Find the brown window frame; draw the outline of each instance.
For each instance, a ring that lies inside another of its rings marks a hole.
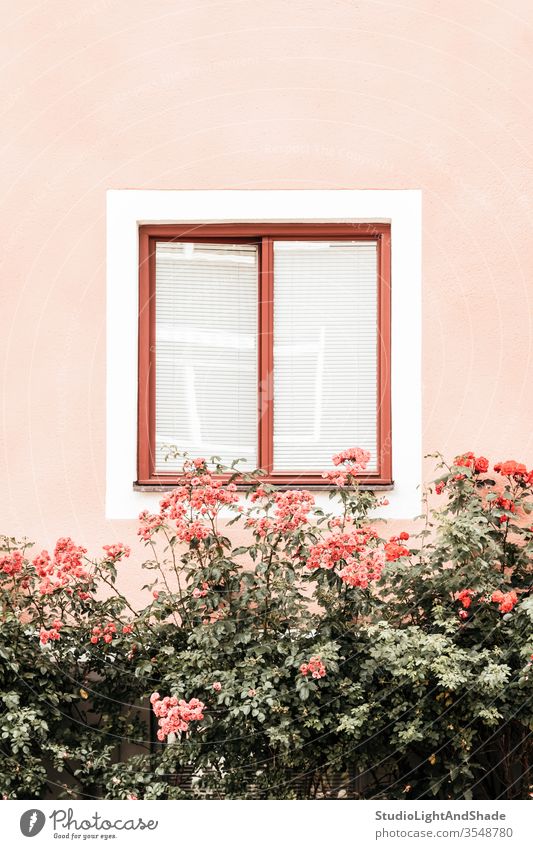
[[[176,473],[162,474],[155,471],[155,243],[162,241],[199,242],[216,239],[221,242],[257,244],[259,248],[258,315],[259,342],[258,349],[258,465],[267,471],[269,482],[283,486],[325,488],[322,470],[276,472],[273,468],[273,300],[274,271],[273,266],[273,241],[283,239],[313,240],[324,239],[376,240],[378,256],[378,381],[377,426],[378,468],[376,472],[362,475],[360,481],[362,485],[392,486],[391,389],[391,236],[389,224],[354,223],[305,224],[301,223],[253,223],[191,224],[141,225],[139,229],[139,309],[138,476],[137,485],[152,487],[172,486],[180,476]],[[338,446],[340,450],[351,446]]]

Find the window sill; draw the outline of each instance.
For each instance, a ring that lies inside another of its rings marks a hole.
[[[169,482],[145,484],[133,482],[132,486],[134,492],[149,493],[163,493],[172,491],[178,484]],[[285,484],[274,484],[277,490],[306,490],[318,492],[335,491],[338,487],[324,483],[312,484]],[[390,492],[394,490],[394,482],[388,483],[360,483],[360,489],[365,491],[386,492]],[[245,484],[237,484],[237,491],[248,492],[252,486]]]

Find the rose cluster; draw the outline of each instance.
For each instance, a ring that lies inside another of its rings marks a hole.
[[[446,486],[447,480],[463,481],[467,476],[467,472],[474,475],[488,472],[489,466],[489,462],[487,458],[483,456],[477,456],[470,451],[456,457],[453,464],[458,470],[446,478],[448,479],[438,481],[435,488],[437,494],[441,494]],[[525,464],[512,460],[497,462],[493,467],[494,471],[505,477],[511,479],[525,487],[533,484],[533,470],[529,471]],[[505,518],[500,521],[506,521]]]
[[[122,558],[123,557],[129,557],[131,552],[130,547],[122,543],[118,543],[110,545],[104,545],[103,549],[106,553],[106,558],[114,561]]]
[[[308,522],[308,513],[314,508],[315,501],[313,495],[308,491],[302,490],[300,491],[289,491],[276,493],[274,501],[275,505],[275,511],[274,526],[275,530],[283,533],[295,530]]]
[[[72,584],[86,583],[91,580],[91,576],[83,566],[83,558],[88,550],[75,544],[70,537],[59,539],[56,544],[53,559],[45,549],[33,559],[32,563],[38,575],[42,579],[37,590],[43,595],[48,595],[64,588],[72,594]]]
[[[410,555],[410,551],[402,543],[409,539],[409,534],[403,530],[398,536],[391,536],[389,541],[385,545],[385,554],[387,562],[392,562]]]
[[[306,565],[309,570],[315,570],[320,568],[335,570],[337,575],[346,583],[354,587],[367,588],[370,582],[379,580],[385,563],[387,549],[375,544],[377,533],[373,528],[365,528],[350,528],[346,531],[334,527],[330,534],[311,547]]]
[[[494,465],[494,470],[505,477],[512,477],[515,481],[527,484],[533,484],[533,470],[528,472],[526,466],[522,463],[517,462],[513,460],[509,460],[504,462],[499,462]]]
[[[0,557],[0,571],[1,571],[8,575],[13,576],[21,572],[24,561],[23,554],[20,550],[15,550]]]
[[[326,668],[321,659],[320,656],[312,656],[308,663],[303,663],[300,667],[300,672],[304,677],[310,675],[316,679],[320,679],[326,675]]]
[[[203,720],[204,716],[205,705],[199,700],[194,698],[187,702],[183,699],[179,700],[175,696],[161,698],[159,693],[155,692],[151,695],[150,700],[154,714],[158,719],[159,730],[156,735],[160,741],[164,741],[169,734],[187,732],[189,728],[189,723]]]
[[[90,642],[95,645],[98,644],[100,640],[107,644],[111,643],[114,638],[118,635],[118,629],[114,622],[107,622],[109,623],[94,626],[91,633]],[[132,633],[133,627],[130,623],[122,626],[121,630],[124,635]]]
[[[462,455],[456,457],[453,464],[460,467],[471,469],[475,473],[484,473],[488,471],[489,461],[483,456],[476,457],[474,453],[470,451]]]
[[[333,463],[336,467],[343,466],[343,468],[323,473],[322,477],[326,479],[332,484],[339,486],[343,486],[347,483],[350,476],[354,477],[363,473],[367,467],[371,454],[366,450],[358,447],[355,447],[345,450],[333,456]]]
[[[343,582],[353,587],[358,587],[365,590],[371,582],[378,581],[381,577],[382,571],[385,564],[385,551],[383,547],[364,547],[359,553],[356,559],[350,559],[346,564],[338,573],[339,576]]]
[[[150,541],[154,533],[163,525],[164,521],[161,515],[157,514],[152,514],[147,511],[142,511],[139,516],[140,525],[137,532],[140,537],[146,542]]]
[[[225,505],[234,505],[238,500],[237,488],[235,483],[225,483],[220,479],[215,478],[207,468],[204,457],[185,461],[182,474],[178,482],[178,486],[160,502],[160,514],[154,514],[144,511],[139,515],[140,525],[137,533],[147,542],[161,526],[171,522],[172,534],[177,540],[190,543],[194,540],[205,540],[212,532],[211,521],[215,519],[220,509]],[[210,523],[204,523],[203,519],[208,519]]]
[[[192,592],[192,596],[196,599],[202,598],[206,596],[208,592],[209,588],[209,583],[203,581],[201,587],[195,587]]]
[[[498,610],[502,613],[506,613],[511,612],[518,601],[517,593],[513,590],[506,592],[498,590],[493,592],[491,597],[491,601],[498,604]]]
[[[518,602],[518,594],[513,590],[506,592],[499,590],[495,590],[490,597],[491,602],[498,604],[498,610],[502,613],[510,613]],[[471,606],[476,592],[468,587],[455,594],[455,598],[462,606],[458,612],[459,617],[464,620],[468,618],[468,610]],[[482,595],[478,601],[487,603],[488,599]]]
[[[246,526],[253,528],[258,537],[263,537],[272,532],[285,534],[296,530],[308,522],[310,511],[314,508],[315,502],[313,495],[308,490],[290,491],[276,493],[273,498],[274,508],[274,514],[272,518],[266,516],[259,518],[252,517],[247,519]],[[259,487],[256,492],[252,494],[251,500],[255,501],[260,497],[268,497],[268,493]]]
[[[309,570],[321,568],[332,569],[336,568],[340,562],[349,560],[355,554],[364,550],[371,540],[377,537],[376,531],[372,528],[352,528],[348,530],[334,529],[330,535],[324,538],[311,547],[306,565]]]
[[[459,618],[464,620],[468,618],[468,610],[471,606],[474,594],[474,590],[469,588],[465,588],[456,594],[455,599],[463,606],[459,609],[458,614]]]
[[[50,630],[43,627],[41,627],[39,634],[40,644],[45,645],[50,641],[56,641],[60,639],[60,631],[64,624],[59,619],[55,619],[52,623]]]

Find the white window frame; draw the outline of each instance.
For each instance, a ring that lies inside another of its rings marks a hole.
[[[412,519],[421,512],[422,432],[421,413],[421,191],[416,189],[386,190],[226,190],[173,191],[114,189],[107,192],[107,333],[106,428],[106,519],[133,519],[143,510],[157,511],[161,494],[135,491],[133,486],[137,473],[138,316],[139,278],[139,225],[147,224],[242,222],[356,222],[391,223],[391,386],[393,490],[386,493],[389,504],[378,511],[383,518]]]

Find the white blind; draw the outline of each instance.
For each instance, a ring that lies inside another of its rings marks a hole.
[[[246,457],[249,469],[257,466],[257,360],[258,258],[256,245],[204,244],[157,242],[156,251],[156,471],[171,472],[181,467],[180,461],[165,461],[163,446],[171,444],[193,456],[219,455],[227,465],[237,457]]]
[[[324,241],[277,241],[274,245],[274,470],[279,471],[323,470],[332,468],[331,456],[341,450],[355,446],[367,449],[371,455],[369,470],[377,470],[377,248],[376,242]]]

